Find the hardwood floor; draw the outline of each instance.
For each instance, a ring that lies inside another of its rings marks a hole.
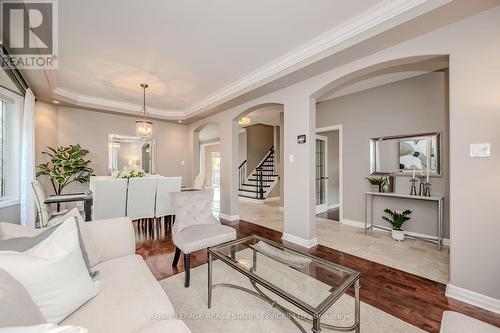
[[[460,312],[470,316],[500,327],[500,315],[479,308],[456,300],[447,298],[445,294],[445,285],[339,251],[319,245],[307,251],[314,255],[361,272],[361,301],[371,305],[398,318],[429,332],[439,332],[441,318],[443,311],[448,310]],[[139,230],[135,221],[137,244],[136,242],[137,253],[143,257],[156,278],[160,280],[182,272],[183,268],[182,255],[177,268],[171,266],[175,250],[169,232],[158,237],[150,237],[143,227]],[[238,238],[254,234],[282,243],[280,232],[241,220],[234,226],[237,231]],[[206,251],[198,251],[191,254],[191,268],[207,263]],[[349,294],[353,295],[354,291],[352,289]]]

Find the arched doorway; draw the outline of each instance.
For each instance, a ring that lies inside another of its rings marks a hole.
[[[262,217],[280,215],[280,209],[283,205],[283,164],[281,160],[283,153],[283,141],[284,105],[277,103],[267,103],[254,106],[238,114],[233,120],[237,124],[235,133],[233,133],[233,141],[237,149],[238,170],[237,174],[238,180],[235,185],[237,188],[240,220],[241,219],[264,225],[270,221]]]

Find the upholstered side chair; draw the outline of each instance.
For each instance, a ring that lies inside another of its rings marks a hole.
[[[190,253],[236,239],[236,230],[232,227],[221,225],[220,221],[214,217],[211,210],[211,206],[213,198],[213,191],[193,191],[173,193],[173,201],[176,217],[172,230],[173,243],[175,244],[176,249],[172,266],[177,266],[181,251],[184,255],[185,275],[184,287],[189,287],[190,281]]]

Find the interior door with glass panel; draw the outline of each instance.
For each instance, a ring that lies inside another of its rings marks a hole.
[[[328,145],[328,141],[326,136],[316,135],[316,165],[315,180],[316,202],[316,213],[322,213],[327,211],[328,209],[327,190],[328,186],[328,171],[327,164],[328,158],[327,149]]]

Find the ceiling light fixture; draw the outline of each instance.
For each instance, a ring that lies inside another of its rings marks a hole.
[[[247,126],[251,124],[251,119],[248,117],[244,117],[240,119],[238,123],[239,123],[240,126]]]
[[[152,125],[153,123],[146,108],[146,89],[150,86],[144,82],[139,85],[143,88],[143,107],[140,112],[141,119],[136,119],[136,136],[144,139],[148,139],[152,137],[152,130],[153,132]]]
[[[55,104],[59,104],[60,102],[57,100],[53,100],[54,105]]]
[[[182,123],[182,120],[178,120],[178,123]]]

